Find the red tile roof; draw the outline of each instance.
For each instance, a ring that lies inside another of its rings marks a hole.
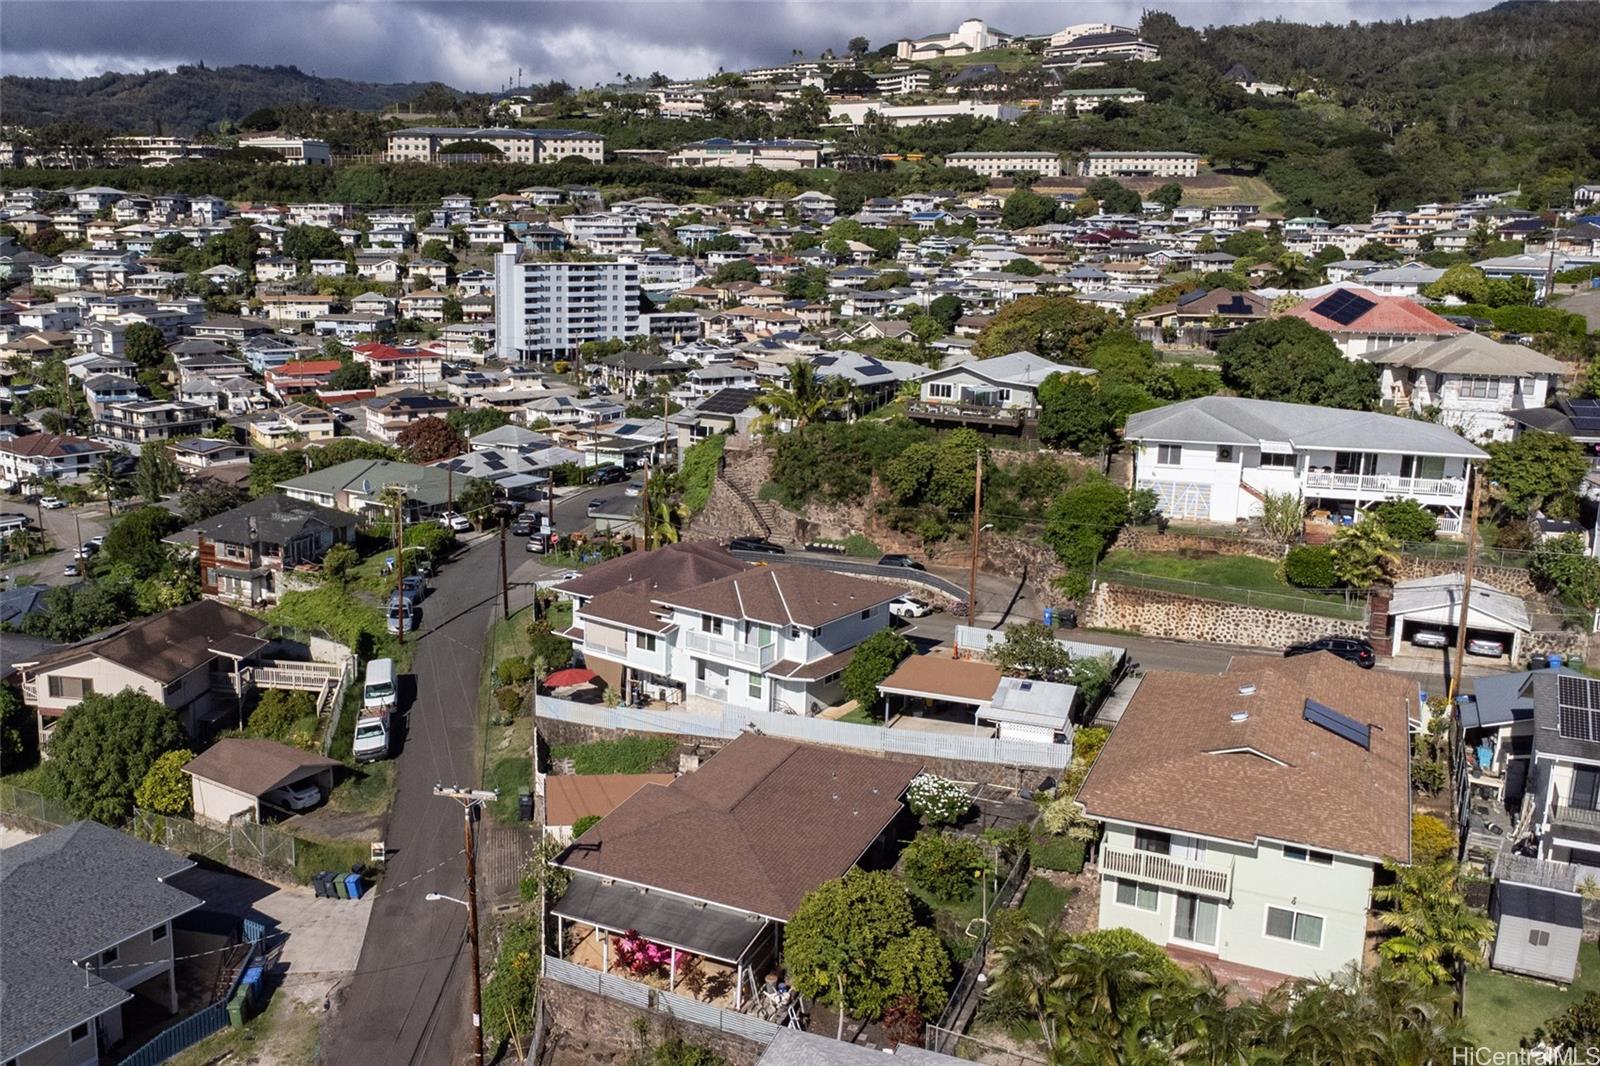
[[[1347,291],[1355,292],[1377,305],[1348,324],[1341,324],[1314,311],[1325,297],[1307,300],[1283,313],[1301,319],[1321,330],[1331,333],[1371,333],[1413,335],[1449,335],[1467,332],[1405,297],[1379,295],[1365,289],[1351,287]]]
[[[287,362],[278,367],[270,369],[268,373],[276,377],[295,377],[302,376],[315,377],[333,373],[342,367],[339,360],[308,360]]]

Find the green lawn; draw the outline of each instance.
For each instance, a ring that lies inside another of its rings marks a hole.
[[[1474,971],[1467,976],[1464,1006],[1464,1019],[1471,1043],[1502,1052],[1516,1050],[1520,1039],[1541,1023],[1589,993],[1600,993],[1600,949],[1594,942],[1584,942],[1580,948],[1578,977],[1570,988],[1562,989],[1553,985],[1490,970]]]
[[[1345,618],[1360,618],[1363,612],[1358,600],[1347,604],[1339,594],[1315,594],[1289,585],[1278,576],[1278,563],[1251,556],[1226,556],[1192,553],[1143,553],[1116,549],[1108,554],[1098,568],[1103,579],[1144,587],[1277,609]]]
[[[1058,886],[1043,877],[1036,877],[1029,883],[1019,907],[1030,921],[1045,928],[1051,928],[1060,921],[1064,907],[1073,894],[1071,889]]]

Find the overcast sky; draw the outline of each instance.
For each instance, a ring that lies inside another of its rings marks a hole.
[[[0,24],[0,72],[74,78],[106,72],[169,68],[183,63],[293,65],[316,75],[385,82],[438,80],[463,89],[496,92],[522,68],[523,83],[560,78],[579,85],[613,81],[617,72],[688,77],[787,60],[792,49],[842,51],[850,36],[867,35],[875,48],[896,38],[951,31],[964,17],[980,17],[1008,33],[1043,33],[1071,23],[1102,20],[1136,26],[1143,4],[1081,0],[1046,2],[1027,0],[608,0],[529,2],[448,2],[444,0],[249,0],[6,0]],[[1195,27],[1276,17],[1316,23],[1459,14],[1491,6],[1491,0],[1183,0],[1160,5]]]

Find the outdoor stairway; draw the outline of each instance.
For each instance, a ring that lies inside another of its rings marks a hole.
[[[718,480],[725,484],[744,505],[761,536],[770,537],[777,524],[778,508],[773,502],[761,499],[759,494],[763,485],[767,482],[770,464],[764,453],[754,452],[745,454],[729,453],[718,475]]]
[[[1368,638],[1376,648],[1386,648],[1389,641],[1388,629],[1389,607],[1393,590],[1386,588],[1374,588],[1368,599]]]

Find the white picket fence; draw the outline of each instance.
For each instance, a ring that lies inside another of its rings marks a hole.
[[[779,713],[725,709],[719,714],[678,710],[657,710],[601,706],[540,695],[534,712],[540,717],[601,728],[731,739],[748,730],[791,739],[875,752],[1018,766],[1059,771],[1071,760],[1071,745],[900,730]]]
[[[600,995],[644,1009],[654,1010],[682,1020],[752,1040],[765,1045],[775,1039],[779,1026],[762,1019],[702,1002],[546,955],[543,959],[543,978]]]

